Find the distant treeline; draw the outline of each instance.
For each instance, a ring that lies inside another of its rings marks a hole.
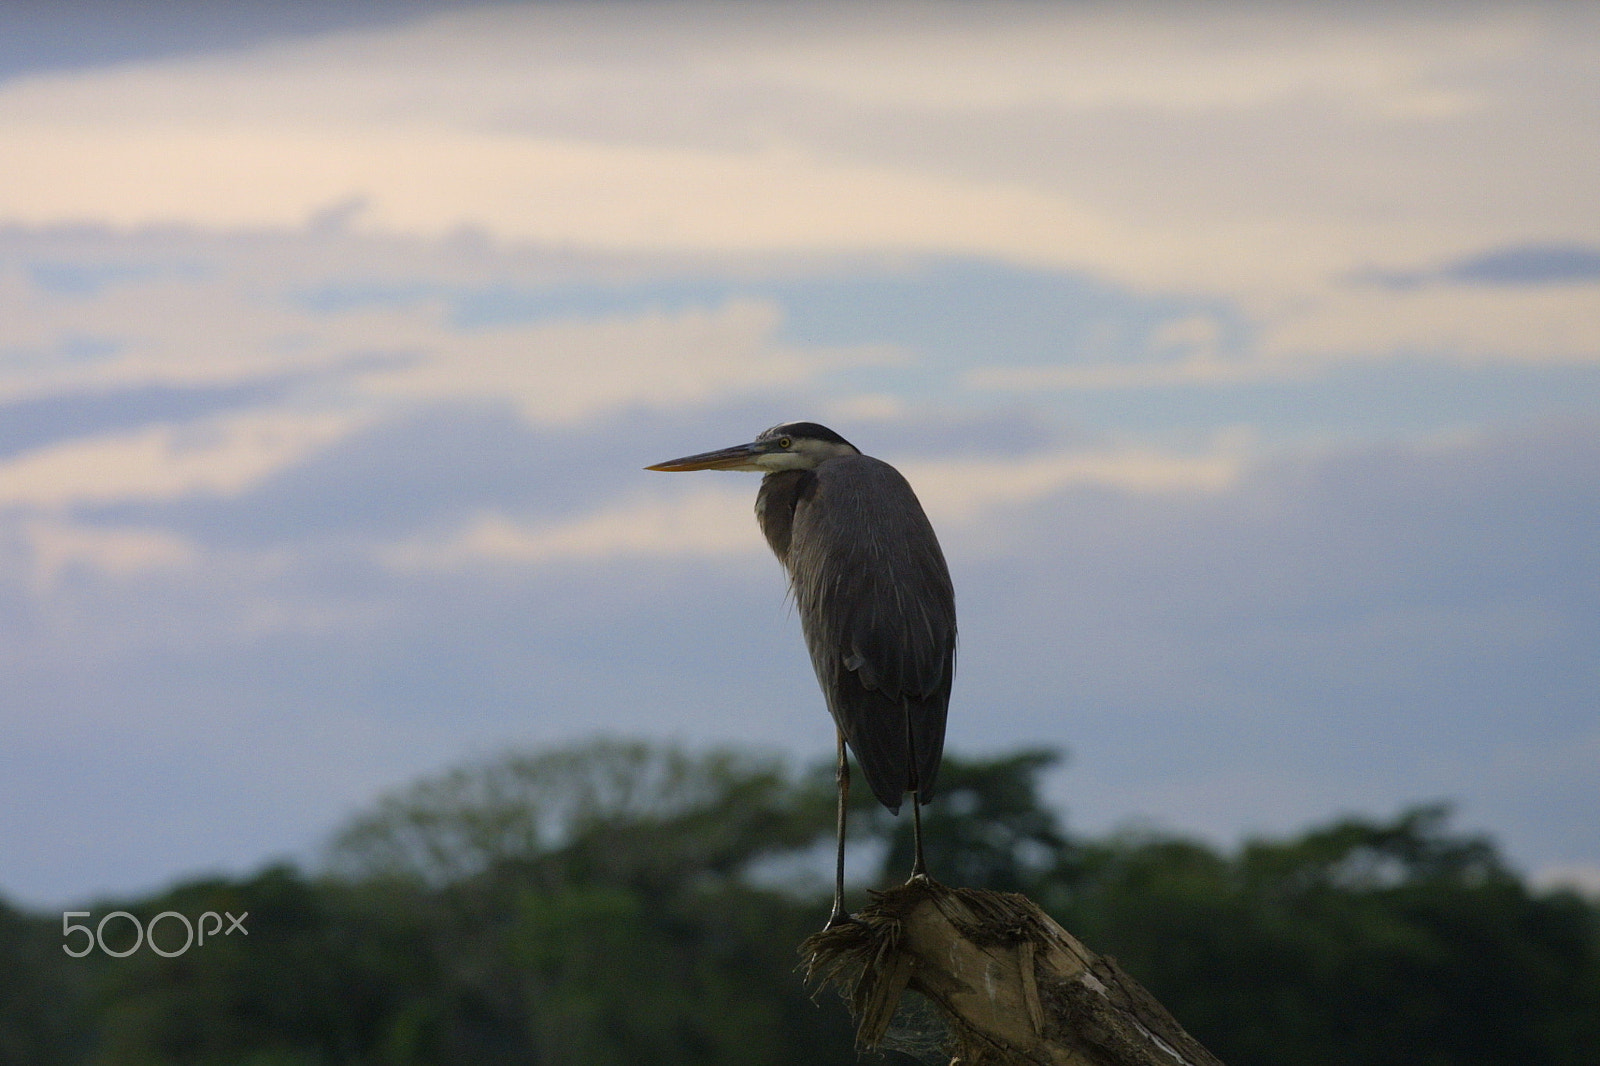
[[[273,867],[248,878],[195,881],[146,899],[94,902],[65,937],[61,917],[0,908],[0,1065],[94,1064],[534,1064],[538,1066],[818,1066],[858,1062],[843,1003],[804,987],[795,947],[825,919],[833,785],[826,767],[796,774],[780,761],[736,752],[692,753],[635,743],[601,742],[570,750],[509,756],[424,781],[383,801],[339,835],[324,870]],[[1166,835],[1074,838],[1039,798],[1038,778],[1055,756],[1027,751],[989,760],[946,759],[940,799],[926,811],[930,870],[947,883],[1025,892],[1093,948],[1112,954],[1229,1066],[1591,1066],[1600,1060],[1600,908],[1572,894],[1531,892],[1484,839],[1453,833],[1441,808],[1417,808],[1388,823],[1349,819],[1289,840],[1251,843],[1232,854]],[[887,883],[909,868],[908,820],[862,805],[854,822]],[[905,1045],[934,1062],[937,1034],[915,1013],[901,1028]],[[232,934],[213,927],[248,913]],[[208,939],[184,943],[197,921]]]

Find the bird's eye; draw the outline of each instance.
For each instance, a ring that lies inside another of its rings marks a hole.
[[[791,447],[792,442],[790,438],[784,437],[778,441],[780,448],[787,449]]]

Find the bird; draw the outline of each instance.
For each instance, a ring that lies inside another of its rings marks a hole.
[[[919,808],[933,796],[940,764],[955,668],[957,631],[953,585],[936,534],[910,484],[892,465],[866,455],[832,429],[803,420],[775,425],[748,443],[649,465],[655,471],[735,470],[764,474],[754,507],[761,531],[786,572],[815,673],[837,730],[837,856],[833,907],[826,929],[850,920],[843,906],[846,812],[850,783],[848,747],[878,802],[897,815],[907,794],[911,797],[914,855],[911,879],[927,878]]]

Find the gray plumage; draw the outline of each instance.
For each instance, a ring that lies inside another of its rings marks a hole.
[[[671,471],[718,469],[763,472],[756,505],[757,519],[769,544],[788,574],[814,670],[837,728],[838,842],[834,903],[829,927],[848,920],[843,907],[846,815],[850,777],[845,745],[853,752],[877,800],[897,814],[907,792],[913,794],[913,877],[926,876],[919,809],[933,793],[939,768],[955,664],[956,620],[952,583],[935,534],[911,486],[891,465],[864,455],[835,432],[812,422],[774,426],[749,443],[653,465],[649,469]]]
[[[855,453],[828,458],[810,470],[786,470],[765,476],[757,500],[757,518],[770,546],[787,571],[815,672],[832,714],[878,800],[896,813],[909,790],[924,802],[933,794],[941,755],[955,660],[956,628],[953,588],[937,538],[910,485],[890,464]]]

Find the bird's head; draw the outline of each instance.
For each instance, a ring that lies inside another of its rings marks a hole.
[[[861,454],[856,448],[832,430],[812,422],[792,422],[778,425],[764,431],[752,442],[651,465],[645,469],[673,472],[712,469],[749,471],[769,474],[787,470],[812,469],[828,459],[840,456]]]

